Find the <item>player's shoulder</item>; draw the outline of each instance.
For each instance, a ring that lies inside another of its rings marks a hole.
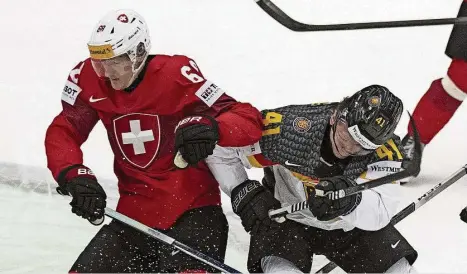
[[[175,81],[181,84],[199,83],[204,82],[204,78],[198,66],[195,61],[191,58],[187,56],[183,55],[164,55],[159,54],[155,55],[149,55],[149,65],[146,73],[154,76],[159,79],[162,78],[165,80]]]
[[[388,141],[378,148],[375,152],[371,157],[373,157],[367,164],[367,170],[359,177],[369,179],[374,179],[378,178],[401,171],[401,165],[403,161],[403,157],[400,139],[398,135],[393,135]]]
[[[80,94],[85,88],[89,79],[96,76],[93,69],[89,58],[81,61],[74,65],[71,69],[67,77],[62,93],[62,100],[72,105],[73,105]]]
[[[173,87],[179,88],[180,87],[191,87],[194,83],[197,87],[203,85],[206,81],[198,66],[194,60],[184,55],[154,55],[150,61],[150,74],[154,76],[154,79],[158,79],[157,83],[163,83],[166,87],[172,84],[177,84]]]
[[[395,134],[393,134],[393,136],[386,142],[375,151],[375,161],[395,161],[400,162],[403,160],[404,156],[402,151],[403,151],[401,144],[401,140],[399,136]]]
[[[160,57],[165,60],[164,69],[167,71],[174,72],[182,75],[189,78],[191,74],[195,73],[198,75],[202,76],[201,71],[198,65],[193,58],[183,55],[173,55],[169,56],[165,55]]]
[[[188,65],[192,65],[194,64],[197,68],[197,66],[193,58],[183,55],[170,55],[159,54],[155,55],[150,55],[149,57],[150,61],[150,65],[154,68],[166,70],[177,69],[179,69],[184,66]]]
[[[170,59],[171,63],[175,65],[180,65],[193,64],[197,65],[196,64],[193,58],[190,57],[185,55],[172,55]]]
[[[67,81],[70,81],[78,85],[81,81],[82,83],[83,75],[82,71],[87,69],[85,68],[92,67],[89,57],[88,59],[82,60],[76,63],[71,69],[68,76]]]

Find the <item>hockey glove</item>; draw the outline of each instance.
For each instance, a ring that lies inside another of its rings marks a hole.
[[[60,174],[58,180],[59,187],[56,189],[59,194],[64,195],[71,195],[73,198],[70,204],[72,208],[72,212],[77,215],[92,222],[103,217],[106,204],[106,199],[107,197],[105,192],[90,169],[82,165],[77,165],[64,169]]]
[[[335,176],[337,177],[324,178],[316,185],[314,190],[310,194],[308,199],[309,209],[316,218],[321,221],[328,221],[338,217],[350,214],[359,204],[361,200],[361,193],[341,198],[342,199],[331,200],[327,197],[316,196],[316,189],[324,191],[325,192],[341,190],[356,185],[354,180],[341,176]]]
[[[280,208],[281,205],[279,201],[274,198],[273,194],[266,189],[257,181],[251,180],[247,180],[233,189],[231,195],[232,206],[233,210],[242,220],[242,224],[247,232],[257,233],[260,232],[267,232],[272,229],[277,228],[279,224],[275,221],[269,218],[268,212],[272,209]]]
[[[175,153],[180,152],[184,160],[190,165],[196,165],[199,161],[203,160],[213,153],[216,144],[219,139],[218,125],[216,120],[211,117],[198,115],[200,116],[189,116],[180,121],[175,130]]]

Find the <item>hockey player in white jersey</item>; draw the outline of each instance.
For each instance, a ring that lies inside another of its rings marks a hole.
[[[394,132],[403,111],[402,101],[383,86],[371,85],[337,103],[301,105],[294,105],[263,111],[263,137],[259,142],[250,146],[238,148],[217,146],[213,154],[206,161],[222,188],[231,198],[233,210],[241,218],[244,228],[251,234],[248,267],[249,272],[310,272],[313,254],[324,255],[347,272],[390,272],[407,273],[413,271],[412,266],[418,254],[407,241],[390,223],[391,217],[397,213],[399,197],[399,182],[384,185],[336,200],[314,195],[317,189],[326,192],[340,190],[378,178],[401,170],[402,155],[399,148],[399,138]],[[289,214],[285,222],[279,223],[269,218],[268,211],[308,200],[309,209]],[[245,168],[255,167],[264,168],[265,175],[262,183],[248,179]]]

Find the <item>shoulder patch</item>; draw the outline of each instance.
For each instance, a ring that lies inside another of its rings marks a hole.
[[[78,85],[79,77],[79,75],[84,65],[84,62],[82,62],[79,64],[71,71],[63,89],[61,99],[65,102],[73,106],[79,94],[82,90]]]
[[[223,90],[213,83],[209,81],[205,81],[205,83],[195,92],[196,96],[200,98],[204,103],[210,107],[221,97],[224,92]]]
[[[62,92],[62,95],[61,99],[71,105],[74,105],[75,101],[82,89],[79,86],[72,82],[68,80],[67,80],[65,84],[65,86]]]

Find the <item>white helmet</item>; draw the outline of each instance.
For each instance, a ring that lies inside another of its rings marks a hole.
[[[149,33],[146,22],[141,15],[134,11],[129,9],[123,9],[110,12],[102,18],[94,28],[88,44],[91,59],[96,60],[105,60],[125,54],[127,54],[133,63],[133,72],[136,74],[143,66],[148,55],[151,46]],[[144,61],[136,63],[136,57],[143,57],[144,54]]]

